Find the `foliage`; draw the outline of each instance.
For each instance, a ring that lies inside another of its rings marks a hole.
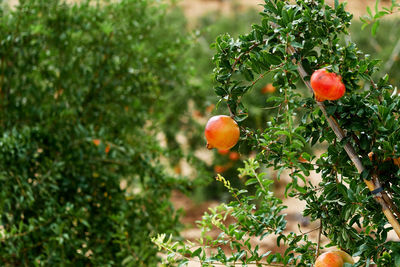
[[[391,4],[389,7],[385,7],[384,6],[382,10],[379,10],[379,6],[380,0],[376,0],[374,10],[374,15],[370,7],[367,7],[367,15],[363,16],[360,18],[363,23],[362,28],[363,29],[367,27],[368,25],[372,25],[371,29],[371,33],[374,37],[376,35],[378,27],[379,27],[381,19],[382,18],[388,15],[391,15],[399,11],[400,11],[400,4],[396,1],[398,0],[391,0]]]
[[[258,18],[258,10],[252,9],[244,10],[233,4],[232,13],[226,14],[218,11],[207,13],[194,22],[192,27],[195,29],[196,37],[193,49],[191,49],[191,56],[195,61],[196,76],[191,77],[191,82],[196,88],[196,97],[194,100],[197,108],[203,118],[208,118],[214,115],[230,113],[227,106],[216,103],[217,98],[211,89],[216,85],[216,81],[212,79],[211,73],[214,67],[212,63],[212,59],[214,51],[210,45],[221,32],[228,32],[233,36],[237,37],[241,33],[251,29],[250,25],[257,22]],[[245,126],[262,129],[273,114],[269,108],[261,109],[259,107],[263,106],[267,97],[272,93],[266,94],[261,93],[263,87],[269,83],[271,83],[272,77],[267,75],[253,86],[251,95],[245,96],[243,100],[249,108],[249,112],[253,115],[243,122]],[[214,150],[213,163],[208,169],[215,173],[215,169],[223,169],[222,174],[231,177],[238,175],[237,168],[243,167],[242,161],[230,161],[228,155],[220,155],[217,150]],[[224,201],[233,197],[225,190],[221,184],[214,180],[214,181],[205,187],[196,187],[195,190],[196,199],[199,200],[212,198]],[[247,146],[239,144],[231,150],[240,152],[242,157],[247,157],[252,153],[252,149]],[[199,140],[203,141],[204,135],[204,125],[206,121],[205,119],[198,132],[190,135],[193,144]],[[243,188],[243,183],[239,180],[233,180],[232,185],[239,188]]]
[[[0,261],[2,266],[153,266],[159,261],[156,248],[148,236],[158,232],[178,234],[178,215],[169,200],[171,189],[186,189],[192,184],[182,177],[174,177],[167,173],[161,159],[181,157],[183,152],[177,150],[175,136],[166,130],[173,126],[175,135],[188,115],[187,100],[195,92],[186,82],[191,69],[185,53],[190,47],[190,40],[184,30],[185,22],[179,12],[158,1],[123,0],[110,3],[85,2],[79,5],[68,5],[65,1],[25,0],[13,10],[1,9],[0,28],[0,124]],[[167,146],[161,146],[156,137],[163,131],[167,139]],[[198,130],[187,127],[187,132]],[[198,175],[203,167],[198,165]]]
[[[288,169],[291,182],[286,185],[286,194],[307,202],[303,215],[320,222],[320,232],[331,241],[326,247],[336,246],[359,258],[355,266],[369,266],[374,263],[380,266],[397,266],[400,261],[399,242],[388,239],[388,233],[392,229],[376,200],[389,206],[386,212],[395,213],[395,220],[389,221],[393,226],[400,215],[396,210],[400,203],[399,169],[392,159],[399,157],[400,123],[398,119],[400,110],[400,99],[395,88],[388,83],[389,75],[384,75],[375,82],[379,61],[361,52],[349,38],[342,38],[347,35],[352,16],[344,10],[344,4],[336,0],[334,7],[326,6],[323,0],[298,0],[294,3],[282,0],[266,0],[260,24],[252,26],[251,32],[236,39],[224,34],[218,37],[214,45],[216,52],[214,59],[215,66],[216,93],[232,112],[237,122],[242,123],[249,115],[242,99],[261,78],[268,74],[273,75],[274,84],[279,90],[279,94],[268,98],[267,103],[274,107],[274,116],[262,131],[248,127],[242,130],[243,142],[258,152],[254,160],[249,160],[241,173],[241,177],[247,177],[246,185],[257,188],[254,194],[243,190],[237,191],[222,177],[218,176],[236,200],[228,204],[223,204],[203,217],[200,226],[204,234],[196,244],[175,242],[164,234],[152,239],[161,248],[168,251],[167,259],[169,263],[185,264],[190,258],[197,258],[203,266],[249,264],[260,266],[312,266],[322,244],[308,239],[306,234],[284,233],[285,223],[282,204],[267,190],[270,183],[263,173],[259,173],[260,167],[272,168],[280,173]],[[308,84],[310,73],[323,67],[341,75],[346,87],[346,95],[339,100],[316,103],[310,94],[301,91],[302,83]],[[259,245],[251,246],[250,237],[260,241],[271,234],[277,235],[277,244],[285,249],[285,253],[259,252]],[[307,145],[314,146],[319,143],[326,144],[327,150],[321,155],[304,151]],[[383,184],[383,192],[372,195],[367,186],[373,182]],[[318,184],[311,183],[308,177],[313,170],[320,173],[323,180]],[[219,229],[221,233],[215,240],[207,236],[206,232],[213,228]],[[329,128],[336,127],[335,121],[342,130],[343,138]],[[367,155],[372,151],[375,155],[372,162]],[[385,194],[390,200],[382,200]],[[227,221],[228,216],[234,221]],[[358,164],[356,169],[353,162]]]
[[[389,82],[395,86],[399,86],[400,84],[399,72],[400,64],[398,54],[400,50],[400,38],[399,40],[400,32],[399,27],[400,23],[400,19],[393,19],[389,20],[381,20],[379,28],[375,36],[371,36],[368,31],[360,31],[361,23],[357,21],[353,21],[350,30],[352,39],[365,53],[370,55],[374,59],[381,60],[381,64],[379,71],[372,76],[378,79],[388,73],[389,75]],[[371,86],[370,83],[365,83],[364,86],[367,87]]]

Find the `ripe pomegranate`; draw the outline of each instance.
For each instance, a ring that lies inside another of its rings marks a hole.
[[[344,264],[343,260],[341,256],[334,252],[325,252],[318,257],[315,263],[315,267],[342,267]]]
[[[110,146],[108,143],[105,149],[105,153],[108,154],[110,150]]]
[[[270,83],[269,83],[261,89],[261,93],[263,94],[270,93],[274,93],[276,90],[276,88]]]
[[[345,251],[339,250],[335,250],[331,251],[331,252],[335,253],[340,256],[341,256],[342,259],[344,263],[348,263],[353,264],[355,263],[353,258],[347,253]]]
[[[206,125],[205,132],[205,136],[207,140],[207,148],[210,149],[215,148],[223,150],[229,149],[236,145],[238,141],[240,136],[240,132],[239,127],[235,121],[231,117],[224,115],[220,115],[211,117]]]
[[[218,153],[221,155],[225,155],[229,153],[230,150],[228,149],[218,149]]]
[[[393,160],[393,163],[399,167],[400,167],[400,157],[398,158],[387,158],[383,160],[383,162],[387,162],[388,161]],[[375,161],[376,159],[376,157],[373,152],[369,152],[368,156],[371,161]]]
[[[97,146],[99,146],[101,144],[101,140],[99,139],[93,139],[92,142]],[[111,148],[109,144],[107,144],[107,146],[105,148],[105,153],[108,154],[110,150],[110,148]]]
[[[238,152],[232,151],[231,153],[230,151],[229,158],[231,161],[235,161],[239,159],[240,158],[240,154]]]
[[[101,141],[100,139],[94,139],[92,140],[95,145],[98,146],[100,145]]]
[[[315,99],[320,102],[327,100],[336,100],[340,98],[344,95],[345,91],[345,87],[342,81],[341,76],[334,73],[330,73],[325,69],[319,69],[312,74],[310,82],[315,94]]]

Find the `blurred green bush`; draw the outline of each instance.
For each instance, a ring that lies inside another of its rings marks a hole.
[[[171,189],[189,189],[192,181],[166,173],[165,166],[175,159],[183,156],[175,138],[176,133],[186,125],[186,132],[199,131],[192,126],[186,103],[196,92],[187,82],[191,70],[187,54],[190,49],[191,40],[185,30],[185,20],[181,12],[160,1],[123,0],[101,5],[87,2],[80,5],[66,5],[65,1],[27,0],[20,3],[15,10],[1,9],[0,21],[0,266],[155,266],[159,259],[149,237],[157,232],[177,233],[179,227],[178,214],[169,200]],[[196,170],[201,173],[201,163]],[[194,165],[197,161],[189,157]]]

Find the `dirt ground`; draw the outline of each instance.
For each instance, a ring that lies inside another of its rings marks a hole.
[[[238,5],[245,9],[246,8],[252,8],[259,9],[261,12],[264,0],[183,0],[179,3],[184,9],[187,16],[190,19],[196,18],[208,12],[216,10],[220,10],[224,14],[228,14],[234,5]],[[346,9],[350,12],[354,14],[354,18],[358,18],[361,16],[366,14],[366,7],[369,6],[373,9],[374,3],[375,5],[375,0],[347,0]],[[390,0],[382,0],[380,6],[386,6],[390,4]],[[333,6],[334,0],[326,0],[326,4],[327,3]],[[345,2],[341,0],[340,2]]]
[[[220,10],[224,13],[229,13],[233,5],[238,5],[244,8],[254,8],[262,10],[262,5],[264,2],[264,0],[180,0],[179,5],[183,7],[187,16],[190,18],[196,18],[210,11],[216,10]],[[375,0],[346,0],[347,4],[346,9],[354,14],[354,18],[358,18],[366,13],[366,7],[368,6],[373,7],[375,3]],[[3,0],[3,3],[7,3],[14,7],[18,2],[18,0]],[[381,0],[381,6],[390,4],[391,0]],[[327,3],[333,5],[334,0],[326,0]],[[68,2],[76,2],[80,0],[65,0]],[[342,0],[340,0],[340,2],[345,2]]]

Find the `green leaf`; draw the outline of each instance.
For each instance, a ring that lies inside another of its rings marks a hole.
[[[258,183],[258,180],[256,178],[252,178],[248,180],[245,182],[245,185],[247,186]]]
[[[372,35],[375,36],[380,23],[380,21],[378,20],[374,22],[371,30]]]
[[[201,254],[202,250],[201,246],[200,248],[196,249],[192,254],[191,256],[193,257],[197,257]]]
[[[339,0],[335,0],[334,2],[334,6],[335,10],[337,10],[339,6]]]
[[[271,54],[265,53],[264,52],[263,57],[265,60],[267,62],[272,65],[277,65],[281,63],[281,59],[278,57]]]

